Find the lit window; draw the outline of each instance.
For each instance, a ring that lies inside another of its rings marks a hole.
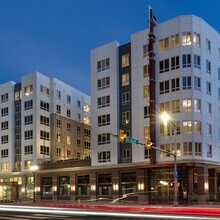
[[[130,112],[128,111],[124,112],[122,112],[122,124],[129,124],[130,122]]]
[[[194,32],[193,37],[193,45],[195,46],[200,47],[200,34]]]
[[[145,85],[144,88],[144,98],[149,98],[150,96],[149,86]]]
[[[195,135],[201,135],[201,122],[199,121],[194,121],[194,131]]]
[[[86,104],[84,104],[84,111],[86,112],[90,112],[90,105]]]
[[[180,112],[180,100],[172,100],[172,113],[176,113]]]
[[[167,51],[169,48],[169,38],[164,38],[166,39],[161,39],[159,42],[159,51],[162,52]]]
[[[201,110],[201,100],[197,99],[194,99],[194,112],[199,112],[200,114]]]
[[[30,86],[26,86],[24,89],[24,92],[26,96],[28,96],[33,93],[33,86],[32,85],[28,85]]]
[[[147,57],[148,55],[148,48],[146,44],[144,45],[143,46],[143,57]]]
[[[144,65],[143,68],[144,75],[143,73],[144,78],[147,77],[149,77],[149,65]]]
[[[182,35],[182,46],[192,45],[191,44],[191,33],[189,32],[183,32]]]
[[[71,145],[71,136],[67,135],[66,140],[68,145]]]
[[[184,142],[183,145],[184,151],[184,155],[192,155],[192,142]]]
[[[129,85],[129,73],[124,73],[126,74],[122,74],[122,86],[126,86]]]
[[[122,67],[130,66],[129,65],[129,54],[126,54],[122,56]]]
[[[184,99],[182,100],[183,112],[191,112],[192,110],[192,100],[190,99]]]
[[[90,117],[84,117],[84,124],[90,125]]]
[[[186,135],[192,134],[192,121],[183,121],[183,134],[187,134]]]
[[[174,48],[178,47],[179,45],[179,34],[175,34],[177,35],[172,35],[171,38],[171,47]]]

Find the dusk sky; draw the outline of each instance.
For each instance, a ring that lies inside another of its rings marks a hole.
[[[90,50],[101,45],[112,41],[117,40],[122,44],[129,42],[131,34],[147,27],[148,9],[148,4],[151,3],[159,23],[182,14],[194,14],[201,17],[217,30],[220,32],[220,18],[219,14],[220,4],[220,0],[211,0],[207,1],[203,0],[141,0],[0,0],[0,84],[10,80],[19,82],[21,76],[32,72],[37,71],[49,76],[55,77],[90,95]]]

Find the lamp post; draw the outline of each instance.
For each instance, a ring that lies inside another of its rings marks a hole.
[[[36,185],[36,173],[39,168],[38,165],[32,165],[30,168],[30,169],[33,173],[34,188],[33,193],[33,203],[35,203],[36,202],[35,197],[36,193],[35,195],[36,189],[35,191]]]
[[[178,189],[177,172],[177,147],[176,138],[177,128],[176,124],[165,111],[164,113],[162,113],[161,117],[163,122],[165,123],[169,123],[172,127],[174,134],[174,153],[172,153],[172,154],[174,158],[174,201],[173,205],[176,206],[178,206]]]

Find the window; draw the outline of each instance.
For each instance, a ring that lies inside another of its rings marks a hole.
[[[192,45],[191,44],[191,33],[189,32],[183,32],[182,35],[182,46]]]
[[[77,108],[81,109],[81,101],[79,100],[77,100]]]
[[[84,129],[84,135],[88,137],[92,136],[91,135],[91,131],[88,129]]]
[[[7,130],[8,128],[8,121],[5,121],[1,123],[1,130]]]
[[[24,119],[24,125],[32,124],[33,122],[33,115],[27,115],[29,116],[25,116]]]
[[[112,162],[111,161],[111,152],[109,151],[104,151],[102,152],[98,152],[98,163]]]
[[[28,130],[24,132],[24,140],[32,139],[33,137],[33,130]]]
[[[56,105],[56,110],[57,114],[61,114],[61,106],[60,105]]]
[[[201,100],[199,99],[194,99],[194,112],[196,112],[200,113],[201,111]]]
[[[206,133],[207,137],[212,137],[212,125],[207,123],[206,128]]]
[[[15,139],[16,142],[20,142],[21,140],[21,134],[20,133],[16,133],[15,138]]]
[[[179,78],[175,78],[171,80],[171,90],[172,92],[180,90],[180,85]]]
[[[149,106],[144,106],[144,118],[148,118],[150,115]]]
[[[110,144],[110,133],[101,133],[103,134],[98,134],[98,145],[109,144]]]
[[[71,123],[68,123],[67,121],[67,130],[70,131],[71,131]]]
[[[84,110],[84,112],[90,112],[90,105],[88,104],[84,104],[83,108]]]
[[[49,141],[49,132],[44,131],[40,130],[40,139],[47,140]]]
[[[110,58],[106,58],[106,59],[101,60],[97,62],[97,71],[99,72],[110,68]]]
[[[183,134],[189,135],[192,134],[192,121],[183,121]]]
[[[169,92],[169,80],[161,82],[160,83],[160,94],[170,93]]]
[[[159,40],[159,51],[162,52],[167,51],[169,48],[169,38],[167,38]]]
[[[190,99],[183,99],[182,102],[183,112],[191,112],[192,110],[192,100]]]
[[[110,125],[110,114],[106,114],[108,115],[104,115],[98,116],[98,125],[99,127],[102,126]]]
[[[25,96],[28,96],[33,93],[33,85],[29,85],[25,87],[24,90]]]
[[[81,130],[80,126],[77,126],[77,134],[80,134],[81,132]]]
[[[40,103],[40,109],[44,110],[49,112],[49,103],[45,102],[41,100]]]
[[[126,86],[129,85],[129,73],[124,73],[126,74],[122,74],[122,86]]]
[[[220,88],[218,88],[218,98],[220,101]]]
[[[61,156],[61,148],[56,148],[56,156],[59,156],[57,157]]]
[[[170,154],[168,153],[162,152],[164,150],[168,152],[170,152],[170,144],[166,144],[164,145],[160,145],[160,149],[163,150],[160,152],[160,156],[161,158],[166,157],[170,157]]]
[[[59,90],[57,90],[57,99],[60,100],[61,100],[61,91]]]
[[[170,110],[170,102],[162,102],[164,103],[160,103],[160,112],[169,112]]]
[[[129,54],[126,54],[122,56],[122,67],[130,66],[129,65]]]
[[[1,171],[4,172],[10,171],[9,170],[9,163],[5,162],[3,163],[1,163]]]
[[[26,155],[33,154],[33,145],[28,145],[24,147],[24,152],[25,150],[24,154]]]
[[[184,142],[183,145],[184,150],[184,154],[185,156],[190,155],[192,155],[192,142]]]
[[[159,72],[161,73],[169,71],[169,59],[164,59],[166,60],[161,60],[159,63]]]
[[[197,142],[195,142],[195,155],[198,156],[202,156],[202,144]]]
[[[171,60],[171,70],[174,70],[179,68],[180,67],[179,62],[179,56],[175,56],[177,57],[172,57]]]
[[[148,45],[144,44],[146,45],[143,45],[143,57],[147,57],[148,55]]]
[[[61,120],[57,118],[56,121],[56,126],[57,128],[61,128]]]
[[[194,54],[194,66],[195,68],[199,68],[200,70],[201,66],[201,59],[199,55]]]
[[[201,91],[201,81],[200,77],[194,76],[194,89],[200,91]]]
[[[172,35],[171,38],[171,47],[174,48],[179,47],[179,34],[175,34],[177,35]]]
[[[5,149],[1,150],[1,158],[5,158],[8,157],[8,149]]]
[[[57,133],[56,138],[57,142],[60,142],[61,140],[61,134]]]
[[[21,111],[21,105],[20,104],[16,104],[15,107],[15,114],[19,114]]]
[[[208,103],[207,101],[206,105],[206,109],[207,115],[211,116],[212,114],[212,108],[211,103]]]
[[[206,39],[206,49],[208,53],[211,53],[211,44],[210,40]]]
[[[41,145],[40,148],[40,154],[45,155],[50,155],[49,151],[49,147],[47,146],[45,146]]]
[[[122,112],[122,124],[129,124],[130,122],[130,112],[128,111],[124,112]]]
[[[180,100],[172,100],[172,113],[176,113],[180,112]]]
[[[46,87],[42,85],[40,85],[40,90],[43,95],[49,96],[49,88]]]
[[[144,88],[144,92],[143,90],[144,95],[143,93],[144,98],[150,98],[150,91],[148,90],[150,90],[149,86],[145,85]]]
[[[100,90],[107,88],[111,87],[110,86],[110,77],[104,77],[106,78],[98,79],[97,84],[97,89]]]
[[[40,116],[40,124],[44,125],[49,126],[49,118],[45,116],[41,115]]]
[[[22,96],[22,95],[21,91],[16,91],[15,94],[15,101],[20,100],[21,100]]]
[[[67,104],[71,104],[71,96],[69,95],[67,95]]]
[[[17,128],[21,127],[21,119],[16,119],[15,122],[15,127]]]
[[[59,177],[59,195],[64,196],[69,196],[70,194],[71,187],[70,184],[70,177],[68,176],[61,176],[63,177]]]
[[[98,104],[97,102],[97,104],[98,106],[96,107],[101,108],[105,107],[110,106],[110,96],[108,95],[109,96],[104,96],[97,99]]]
[[[84,148],[89,149],[90,149],[90,142],[86,141],[84,141]]]
[[[84,125],[85,124],[90,125],[91,121],[90,123],[90,117],[87,117],[87,116],[83,118]]]
[[[206,72],[209,74],[211,74],[211,62],[208,60],[206,60]]]
[[[206,93],[209,95],[211,95],[211,83],[207,81],[206,82]]]
[[[4,107],[6,108],[2,108],[1,111],[1,116],[3,117],[8,115],[8,107]]]
[[[209,144],[207,146],[207,157],[212,157],[212,146],[213,145]]]
[[[182,77],[182,89],[185,90],[191,89],[191,77],[189,76],[184,76],[186,77]]]
[[[218,80],[220,80],[220,68],[218,68]]]
[[[182,67],[185,68],[187,67],[191,67],[191,55],[189,54],[183,54],[182,57]]]
[[[1,97],[1,102],[3,103],[8,101],[8,93],[4,93],[6,94],[2,94]]]
[[[67,109],[67,117],[70,118],[71,118],[71,110],[69,109]]]
[[[201,135],[201,122],[199,121],[194,121],[194,131],[195,135]]]
[[[80,139],[77,139],[77,147],[81,147],[81,143]]]
[[[125,105],[130,103],[130,92],[124,92],[126,93],[122,93],[122,105]]]
[[[25,101],[24,104],[24,110],[32,109],[33,107],[33,100],[28,100],[30,101]]]
[[[129,160],[130,156],[130,149],[124,149],[123,152],[123,160],[126,160],[124,161]]]
[[[199,47],[200,47],[200,34],[196,33],[195,31],[193,34],[193,45]]]
[[[149,65],[144,65],[143,68],[143,72],[144,74],[143,73],[144,78],[149,77]]]

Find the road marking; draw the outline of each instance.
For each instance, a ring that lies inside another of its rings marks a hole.
[[[18,219],[15,215],[15,217],[1,216],[0,215],[0,219],[9,220],[18,220]],[[30,218],[26,219],[28,218],[22,218],[22,220],[30,220]],[[25,217],[27,217],[26,215]]]

